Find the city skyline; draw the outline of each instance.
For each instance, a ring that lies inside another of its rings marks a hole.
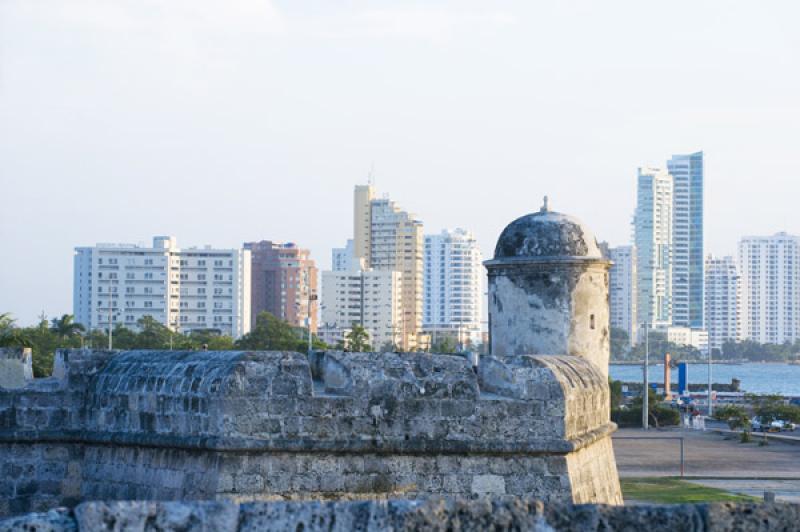
[[[0,271],[0,303],[23,324],[33,324],[42,311],[52,316],[71,309],[71,253],[73,246],[105,241],[141,241],[153,234],[176,234],[185,243],[227,248],[262,239],[300,242],[328,270],[329,250],[351,232],[350,203],[352,183],[365,183],[372,167],[377,187],[424,219],[430,230],[466,226],[473,231],[485,257],[491,257],[496,235],[509,218],[537,210],[542,195],[549,194],[554,209],[578,216],[612,245],[628,244],[636,166],[663,164],[665,154],[705,151],[705,253],[732,255],[742,234],[800,233],[793,200],[798,163],[793,144],[800,122],[798,58],[800,44],[792,23],[800,7],[787,1],[777,10],[742,9],[744,4],[678,2],[658,7],[625,2],[609,6],[588,2],[487,5],[476,4],[333,6],[317,9],[282,3],[235,0],[221,13],[209,1],[125,4],[82,0],[35,11],[26,1],[10,0],[0,5],[0,170],[5,203],[0,212],[0,246],[6,259]]]

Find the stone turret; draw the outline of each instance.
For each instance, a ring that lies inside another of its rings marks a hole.
[[[485,262],[488,271],[490,336],[491,354],[498,356],[530,354],[579,356],[594,363],[605,376],[608,372],[609,342],[608,260],[603,257],[592,232],[576,218],[549,210],[546,199],[540,211],[519,218],[508,225],[499,237],[493,259]]]

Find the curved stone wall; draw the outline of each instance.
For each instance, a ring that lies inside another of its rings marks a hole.
[[[570,356],[525,356],[483,359],[476,373],[464,357],[421,353],[393,354],[323,352],[311,356],[278,352],[120,352],[69,350],[58,352],[55,376],[14,390],[0,389],[0,461],[9,472],[0,484],[0,516],[92,499],[265,499],[329,498],[344,499],[504,494],[580,502],[622,502],[609,437],[615,426],[609,422],[607,383],[597,368],[586,360]]]

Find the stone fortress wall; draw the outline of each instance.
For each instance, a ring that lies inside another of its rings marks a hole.
[[[582,358],[569,356],[538,356],[484,357],[476,371],[461,357],[420,353],[396,354],[321,352],[311,357],[291,352],[216,352],[59,350],[53,378],[30,380],[0,390],[0,515],[11,515],[93,500],[158,500],[415,499],[431,496],[516,495],[554,501],[622,503],[609,436],[615,427],[609,421],[607,383],[598,368]],[[25,363],[17,352],[5,351],[0,358]]]
[[[722,503],[690,505],[631,506],[575,505],[567,503],[550,503],[514,497],[476,499],[449,499],[342,502],[255,502],[238,505],[230,502],[155,502],[149,501],[93,502],[83,503],[73,511],[63,509],[0,520],[0,532],[43,530],[54,532],[94,532],[128,530],[170,532],[261,532],[265,531],[348,532],[356,530],[366,532],[391,531],[482,532],[489,530],[548,532],[634,531],[663,532],[763,532],[796,530],[800,517],[800,504],[764,504]]]

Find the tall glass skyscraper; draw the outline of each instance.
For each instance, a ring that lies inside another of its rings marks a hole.
[[[703,151],[685,155],[674,155],[667,163],[668,171],[673,180],[672,281],[672,321],[674,325],[699,329],[704,328],[704,236],[703,232],[704,174]]]

